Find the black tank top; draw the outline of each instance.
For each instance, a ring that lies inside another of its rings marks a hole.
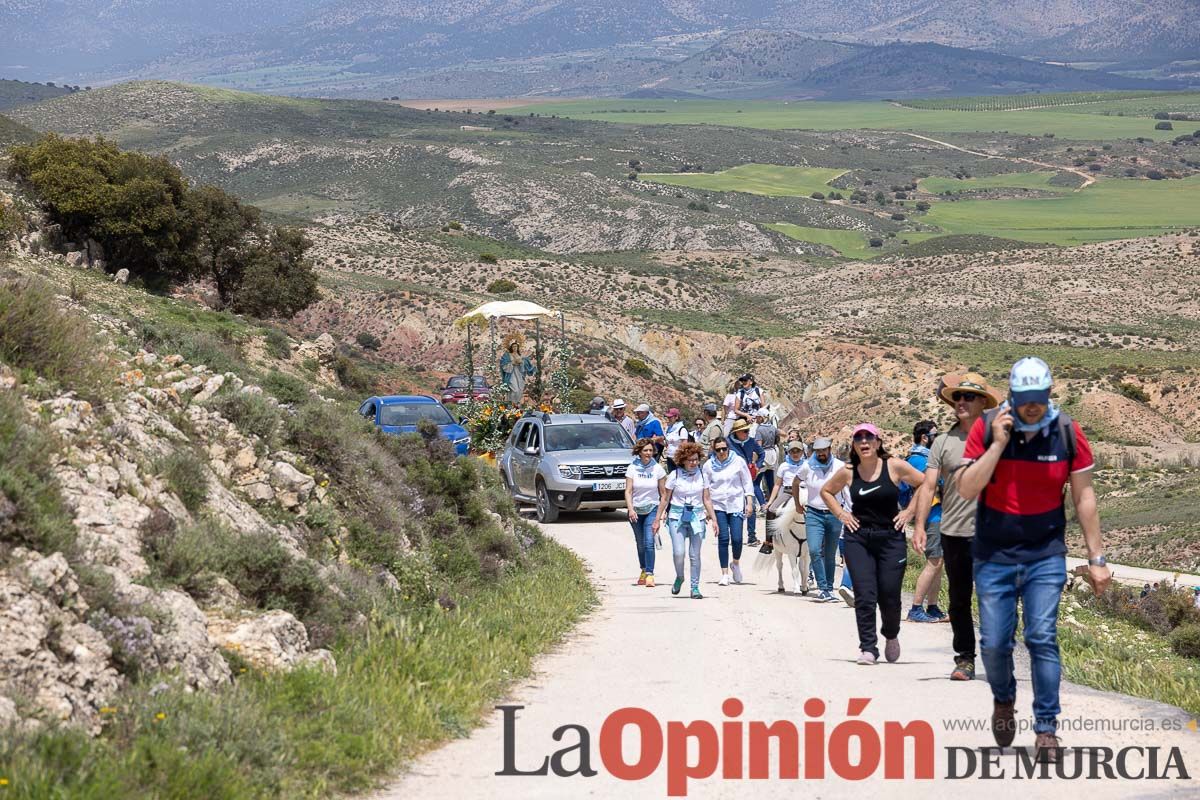
[[[899,489],[891,479],[887,459],[883,459],[878,480],[871,482],[861,479],[858,468],[854,468],[851,486],[852,513],[860,522],[862,527],[868,529],[895,529],[894,518],[899,510]]]

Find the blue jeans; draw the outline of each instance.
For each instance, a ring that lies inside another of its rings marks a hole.
[[[701,562],[701,552],[703,540],[703,535],[696,532],[696,527],[682,524],[678,519],[669,520],[669,525],[674,565],[677,578],[682,580],[684,576],[684,562],[685,554],[690,560],[690,584],[692,589],[697,589],[699,585]]]
[[[980,651],[995,702],[1015,702],[1016,688],[1012,653],[1015,643],[1018,597],[1022,602],[1025,644],[1030,656],[1033,691],[1034,728],[1036,733],[1055,732],[1060,708],[1059,696],[1061,665],[1057,634],[1057,621],[1060,596],[1066,580],[1065,556],[1055,555],[1024,564],[1005,564],[974,560],[974,574],[980,614]]]
[[[729,565],[729,550],[732,543],[733,561],[740,561],[743,545],[743,529],[746,516],[742,513],[727,512],[715,510],[718,533],[718,554],[721,568],[726,569]]]
[[[836,566],[842,523],[829,511],[806,507],[805,512],[805,527],[811,565],[819,590],[831,592]]]
[[[758,506],[764,506],[766,501],[757,478],[753,484],[755,493],[755,501],[752,505],[752,511],[746,518],[746,522],[745,529],[748,535],[748,539],[755,542],[757,541],[756,528],[757,512]]]
[[[655,556],[655,550],[653,526],[658,511],[657,506],[646,514],[638,514],[636,522],[630,522],[634,535],[640,569],[649,574],[654,574]]]
[[[853,585],[849,569],[844,566],[841,583],[841,586],[853,589]],[[838,552],[842,554],[844,560],[844,553],[843,542],[839,537],[838,544]]]

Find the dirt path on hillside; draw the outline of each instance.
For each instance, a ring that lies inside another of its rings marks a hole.
[[[1070,172],[1079,176],[1084,180],[1084,184],[1073,191],[1077,192],[1097,182],[1093,176],[1084,171],[1077,168],[1061,166],[1022,157],[1005,156],[979,151],[972,150],[944,141],[920,134],[902,131],[871,131],[882,134],[899,134],[922,140],[958,151],[990,159],[997,159],[1029,164],[1056,171]]]
[[[720,728],[723,700],[736,696],[746,705],[741,720],[803,723],[807,698],[822,698],[828,705],[822,718],[829,733],[846,718],[849,697],[871,699],[860,718],[880,727],[884,721],[926,720],[934,727],[935,781],[884,780],[881,773],[854,783],[834,776],[801,784],[778,777],[778,760],[770,758],[770,780],[710,778],[689,783],[689,797],[828,798],[854,797],[927,798],[941,789],[973,798],[1053,797],[1086,790],[1089,799],[1196,795],[1194,781],[1048,780],[961,780],[946,785],[947,747],[974,748],[993,745],[989,731],[947,730],[958,719],[985,726],[992,707],[986,680],[955,684],[947,680],[951,660],[950,625],[902,623],[900,662],[866,667],[854,665],[858,647],[853,610],[842,604],[818,604],[790,593],[776,594],[776,574],[747,569],[747,585],[719,587],[716,551],[711,537],[703,546],[703,601],[670,596],[671,546],[657,552],[660,585],[650,590],[633,584],[637,566],[630,527],[618,515],[597,513],[570,518],[546,530],[587,560],[603,603],[555,652],[540,659],[535,677],[514,688],[507,703],[525,706],[516,720],[515,767],[529,771],[557,750],[577,743],[579,734],[570,731],[557,743],[551,734],[562,725],[582,725],[590,732],[592,777],[495,776],[503,767],[503,725],[499,711],[475,732],[419,759],[403,777],[374,797],[378,800],[585,798],[666,797],[666,769],[663,765],[640,782],[620,781],[609,774],[599,756],[599,735],[605,717],[629,705],[649,710],[659,722],[707,720]],[[1060,730],[1069,754],[1088,746],[1179,746],[1189,774],[1200,772],[1200,735],[1184,727],[1191,719],[1177,708],[1063,683],[1062,725],[1108,724],[1106,733]],[[1018,711],[1029,719],[1031,691],[1027,666],[1018,664]],[[625,739],[625,759],[636,762],[638,736],[630,732]],[[1000,761],[1012,779],[1016,754],[1010,751]],[[1033,734],[1021,732],[1016,745],[1031,746]],[[575,754],[565,757],[567,766],[578,764]],[[760,557],[747,553],[748,565]],[[1163,725],[1181,728],[1164,733]]]

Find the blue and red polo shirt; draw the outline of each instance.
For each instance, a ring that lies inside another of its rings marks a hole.
[[[1071,474],[1090,469],[1095,465],[1091,448],[1078,423],[1072,420],[1075,436],[1075,456],[1069,465],[1067,444],[1056,422],[1026,442],[1023,433],[1014,432],[1004,450],[992,477],[978,500],[973,555],[976,560],[1010,564],[1027,563],[1054,555],[1066,555],[1064,489]],[[981,417],[974,424],[968,436],[963,456],[964,465],[979,459],[985,452],[985,419]]]

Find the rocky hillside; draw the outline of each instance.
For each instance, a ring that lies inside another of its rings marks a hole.
[[[114,709],[129,692],[213,691],[236,684],[240,673],[266,674],[306,667],[336,672],[334,650],[365,634],[369,616],[455,603],[522,562],[535,537],[472,465],[455,460],[448,444],[435,435],[398,440],[378,437],[354,413],[356,398],[342,387],[335,341],[327,334],[302,343],[234,316],[210,313],[188,301],[153,297],[55,253],[25,251],[0,263],[0,443],[7,456],[0,469],[0,725],[14,722],[26,730],[65,721],[95,734],[115,720]],[[452,565],[434,559],[446,546],[458,554]]]

